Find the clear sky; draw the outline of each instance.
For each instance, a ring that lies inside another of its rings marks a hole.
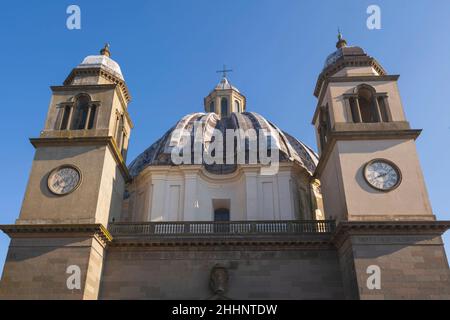
[[[201,111],[203,99],[219,80],[218,70],[225,64],[235,69],[229,78],[247,97],[249,111],[257,111],[283,129],[316,149],[314,134],[311,122],[316,102],[313,92],[315,82],[327,55],[335,49],[336,36],[338,25],[349,44],[362,46],[371,56],[376,57],[389,73],[402,75],[399,84],[407,117],[413,128],[425,129],[417,142],[418,150],[434,211],[438,218],[450,220],[450,173],[446,166],[449,162],[450,110],[448,95],[450,88],[449,76],[450,72],[450,0],[417,1],[342,0],[338,1],[234,0],[86,1],[69,1],[3,1],[0,13],[0,48],[2,101],[1,106],[3,135],[0,162],[2,181],[0,185],[0,224],[12,224],[18,216],[34,153],[28,137],[37,137],[44,124],[50,97],[49,85],[61,85],[67,75],[87,55],[96,54],[106,41],[111,44],[112,57],[120,64],[133,98],[129,110],[135,125],[131,138],[128,162],[145,149],[186,113]],[[66,9],[72,3],[81,7],[81,30],[67,30],[66,25]],[[381,9],[381,30],[370,30],[366,27],[367,7],[376,3]],[[8,236],[0,234],[0,268],[2,268],[9,241]],[[449,232],[445,237],[448,251],[450,241]]]

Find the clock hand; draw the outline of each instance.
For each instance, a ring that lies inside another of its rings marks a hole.
[[[374,179],[379,179],[377,178],[383,177],[387,174],[385,173],[383,174],[381,174],[374,177]]]

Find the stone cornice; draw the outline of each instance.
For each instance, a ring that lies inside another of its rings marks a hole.
[[[314,177],[320,179],[322,172],[337,141],[342,140],[384,140],[407,139],[416,139],[420,134],[422,130],[418,129],[410,129],[406,130],[385,130],[381,131],[377,130],[351,131],[333,131],[329,134],[328,139],[329,139],[325,147],[320,156],[319,162],[314,173]]]
[[[115,160],[120,170],[123,175],[126,182],[131,181],[131,177],[129,173],[128,169],[122,156],[114,140],[111,136],[97,136],[93,137],[66,137],[44,138],[31,138],[30,141],[32,145],[36,148],[41,146],[76,145],[107,145],[110,149]]]
[[[23,224],[16,224],[12,225],[0,225],[0,229],[5,233],[12,238],[32,238],[37,236],[41,237],[45,236],[52,237],[59,236],[64,237],[68,237],[91,236],[96,238],[99,242],[105,246],[111,242],[113,238],[107,229],[101,224]]]
[[[75,237],[92,236],[104,246],[121,247],[162,247],[166,248],[185,247],[199,247],[204,248],[220,246],[233,247],[243,247],[241,246],[272,249],[277,248],[297,248],[330,249],[334,247],[340,248],[345,241],[351,236],[357,236],[416,235],[425,235],[440,236],[450,228],[450,221],[367,221],[363,222],[355,221],[343,221],[338,224],[336,231],[332,234],[328,233],[309,235],[283,235],[221,236],[180,236],[166,237],[130,236],[114,236],[101,224],[26,224],[0,225],[0,229],[12,238],[61,237]]]
[[[386,72],[376,59],[371,57],[366,56],[360,57],[346,57],[344,56],[323,70],[318,77],[318,78],[314,92],[315,97],[319,97],[320,93],[325,86],[324,82],[329,79],[335,74],[339,71],[347,67],[366,67],[366,66],[374,68],[377,73],[381,76],[385,76]]]
[[[89,85],[70,85],[54,86],[50,86],[52,92],[77,91],[84,90],[86,89],[95,90],[109,89],[113,89],[117,88],[118,84],[91,84]]]
[[[93,68],[74,68],[64,82],[64,86],[70,86],[74,79],[77,75],[90,76],[99,76],[110,81],[114,84],[118,85],[122,92],[125,100],[127,104],[131,101],[131,97],[127,86],[124,80],[117,77],[104,69],[96,67]]]
[[[362,235],[432,235],[439,236],[443,234],[446,230],[450,229],[450,221],[363,221],[343,221],[338,224],[335,232],[333,236],[332,241],[337,248],[341,246],[349,236]]]
[[[240,247],[244,246],[251,247],[267,247],[312,248],[320,248],[329,249],[333,247],[331,240],[331,234],[324,233],[323,235],[295,236],[280,235],[264,236],[259,236],[255,235],[251,236],[216,236],[212,235],[207,237],[198,236],[186,237],[154,237],[136,236],[132,237],[122,236],[115,236],[113,241],[110,246],[115,247],[202,247],[206,248],[211,247],[223,246],[230,247]]]

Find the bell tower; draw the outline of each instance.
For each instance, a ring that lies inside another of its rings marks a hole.
[[[323,70],[319,75],[314,94],[319,99],[313,119],[321,158],[316,174],[321,181],[323,193],[329,196],[324,198],[326,215],[341,220],[369,221],[374,220],[434,220],[415,145],[415,140],[422,130],[412,129],[405,116],[397,84],[399,76],[388,74],[376,59],[367,55],[361,47],[349,46],[339,33],[337,45],[337,50],[328,57]]]
[[[103,257],[103,250],[110,238],[107,228],[108,222],[120,216],[125,185],[130,178],[125,162],[132,123],[127,110],[130,96],[119,65],[112,58],[108,44],[96,55],[87,56],[69,75],[62,86],[51,86],[52,94],[44,128],[38,137],[30,139],[36,151],[20,214],[15,225],[0,227],[11,237],[11,241],[0,289],[0,297],[12,298],[21,297],[95,299],[98,294]],[[79,289],[68,288],[66,271],[69,266],[79,267],[82,282]],[[46,279],[51,278],[48,272],[52,272],[50,286]]]
[[[88,56],[69,75],[62,86],[52,86],[52,95],[45,125],[38,138],[34,138],[30,141],[36,149],[36,153],[18,223],[100,223],[106,226],[109,220],[120,215],[120,205],[124,189],[124,183],[129,177],[125,162],[130,132],[132,125],[127,109],[130,98],[120,67],[110,56],[109,46],[107,44],[98,55]],[[79,199],[83,199],[83,206],[79,205]],[[64,176],[69,172],[73,176]]]
[[[318,100],[313,119],[320,153],[320,158],[315,174],[321,183],[325,215],[326,219],[336,219],[337,229],[332,239],[337,249],[346,299],[429,299],[435,297],[450,297],[450,274],[441,236],[450,226],[449,221],[436,221],[432,211],[418,158],[415,142],[422,130],[412,129],[405,116],[397,83],[399,76],[388,74],[376,59],[366,54],[360,47],[348,46],[339,32],[336,52],[328,56],[323,69],[318,78],[314,93]]]

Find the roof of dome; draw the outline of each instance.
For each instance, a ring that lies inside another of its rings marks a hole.
[[[240,91],[230,83],[226,77],[223,77],[219,83],[217,85],[214,90],[227,90],[232,89],[238,92]]]
[[[130,174],[135,177],[148,166],[165,165],[171,165],[171,150],[176,147],[180,148],[183,145],[179,134],[175,134],[175,129],[186,129],[193,138],[195,132],[194,125],[195,121],[200,121],[203,125],[202,138],[203,146],[208,146],[211,142],[213,130],[217,129],[224,133],[226,129],[241,129],[246,130],[253,129],[257,131],[259,129],[264,129],[270,132],[276,132],[276,143],[279,147],[280,161],[288,161],[295,162],[304,168],[312,175],[318,163],[318,156],[312,149],[290,135],[286,133],[257,113],[251,112],[246,112],[242,113],[232,113],[230,117],[221,117],[214,113],[194,113],[186,115],[173,127],[134,160],[129,166]],[[215,173],[228,173],[232,172],[236,169],[237,165],[219,165],[220,169],[205,165],[206,169]],[[246,142],[246,150],[248,150],[248,146]]]
[[[85,57],[81,64],[78,65],[77,68],[103,68],[110,72],[122,80],[124,80],[119,64],[112,59],[106,55],[92,55]]]
[[[326,59],[324,66],[324,70],[325,69],[329,66],[337,62],[338,59],[345,57],[362,57],[367,56],[363,49],[357,46],[351,46],[347,47],[346,46],[339,48],[334,52],[329,55]]]
[[[339,71],[347,67],[356,67],[369,66],[379,75],[385,75],[386,72],[377,60],[367,54],[361,47],[355,46],[347,46],[346,40],[342,38],[342,35],[339,31],[338,38],[336,45],[337,50],[330,54],[325,61],[324,67],[318,78],[314,91],[314,96],[319,97],[324,81],[329,77],[334,75]]]

